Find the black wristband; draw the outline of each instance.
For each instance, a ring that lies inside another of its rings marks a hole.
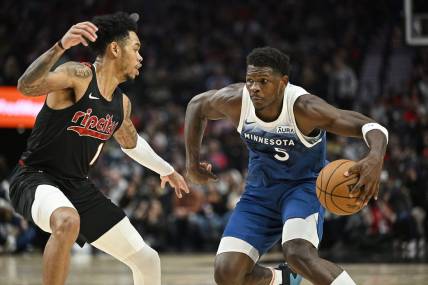
[[[61,40],[60,40],[57,42],[59,47],[64,50],[65,50],[65,49],[62,44]]]

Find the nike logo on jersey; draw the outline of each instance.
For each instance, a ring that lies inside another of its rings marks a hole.
[[[92,91],[89,95],[89,98],[92,99],[101,99],[98,97],[92,96]]]
[[[254,121],[248,121],[248,119],[245,119],[245,124],[252,124],[256,122]]]

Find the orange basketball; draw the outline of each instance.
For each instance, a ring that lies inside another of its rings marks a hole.
[[[317,196],[322,205],[331,212],[338,215],[349,215],[358,212],[364,205],[357,205],[357,198],[362,194],[362,190],[354,191],[352,199],[350,196],[350,191],[357,182],[359,177],[355,174],[347,177],[343,175],[349,168],[353,166],[356,162],[349,160],[342,159],[340,160],[335,160],[324,167],[319,174],[316,183],[316,190]]]

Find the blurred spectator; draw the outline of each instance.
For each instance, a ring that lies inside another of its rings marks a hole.
[[[354,71],[345,62],[344,55],[344,51],[339,51],[334,57],[332,70],[329,71],[330,75],[328,89],[328,98],[331,102],[335,102],[339,108],[346,109],[352,109],[356,101],[356,96],[357,86],[358,82]]]
[[[189,194],[185,195],[180,199],[175,196],[172,199],[172,211],[169,222],[169,228],[171,239],[174,243],[170,246],[174,246],[176,250],[185,251],[196,249],[200,250],[204,248],[204,231],[205,219],[203,211],[205,200],[204,195],[201,189],[194,187]]]
[[[14,213],[13,209],[6,200],[0,198],[0,252],[7,253],[19,252],[31,249],[32,242],[35,237],[36,233],[35,229],[31,226],[21,217]]]

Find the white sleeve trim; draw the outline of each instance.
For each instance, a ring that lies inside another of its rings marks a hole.
[[[166,176],[171,174],[174,172],[174,168],[170,164],[164,160],[157,154],[155,152],[145,140],[137,134],[137,143],[135,148],[131,149],[127,149],[121,148],[123,152],[140,164],[156,172],[162,176]]]
[[[372,130],[378,130],[382,132],[385,135],[387,143],[388,143],[388,130],[384,127],[377,123],[368,123],[362,126],[362,132],[364,140],[369,148],[370,146],[366,137],[367,133]]]
[[[237,128],[238,133],[241,133],[245,118],[247,114],[248,108],[248,92],[246,88],[246,86],[244,86],[242,92],[242,99],[241,108],[240,119],[239,124]]]
[[[302,87],[302,90],[306,92],[304,93],[302,92],[291,99],[289,104],[288,107],[288,111],[290,115],[292,122],[293,122],[295,131],[300,140],[307,148],[311,148],[322,141],[323,136],[324,132],[322,130],[319,135],[315,137],[309,137],[304,135],[300,130],[295,119],[294,112],[294,103],[300,96],[308,94]],[[308,141],[313,139],[313,142]]]

